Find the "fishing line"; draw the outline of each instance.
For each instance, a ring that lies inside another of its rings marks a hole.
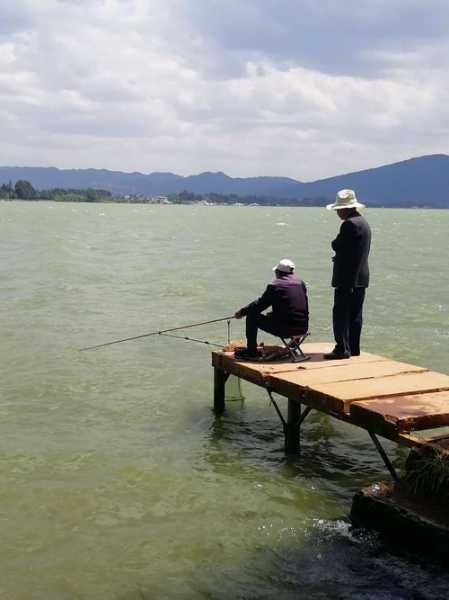
[[[204,344],[221,348],[223,348],[223,344],[219,344],[211,342],[206,340],[202,340],[185,336],[181,336],[173,334],[167,333],[162,333],[159,335],[166,337],[170,337],[178,339],[196,342]]]
[[[154,331],[147,333],[118,340],[116,340],[92,346],[79,349],[79,351],[84,351],[91,350],[111,345],[143,338],[156,335],[161,335],[166,333],[183,329],[186,329],[218,322],[229,321],[234,318],[233,316],[229,317],[230,316],[226,317],[215,319],[209,321],[194,323],[167,329]]]

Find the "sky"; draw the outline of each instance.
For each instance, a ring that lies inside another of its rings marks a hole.
[[[169,171],[185,176],[205,171],[222,171],[232,176],[286,176],[309,181],[427,154],[449,153],[449,0],[14,0],[2,0],[0,26],[0,166],[55,166],[61,168],[100,168],[139,172]]]

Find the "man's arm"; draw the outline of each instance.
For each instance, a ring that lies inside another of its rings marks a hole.
[[[273,289],[270,283],[262,295],[259,298],[242,308],[237,311],[234,316],[238,319],[247,315],[251,311],[257,312],[261,312],[267,308],[272,305],[273,299]]]
[[[307,317],[307,320],[309,317],[309,309],[308,294],[306,285],[304,281],[302,281],[302,288],[304,293],[305,301],[305,305]]]
[[[333,260],[338,260],[339,266],[339,283],[338,287],[353,288],[355,284],[360,263],[360,240],[359,229],[351,220],[343,221],[338,237],[332,242],[332,246],[336,253],[336,255]]]
[[[341,225],[339,233],[336,238],[332,241],[331,245],[334,251],[340,253],[350,252],[356,239],[356,229],[354,225],[350,220],[346,220]]]

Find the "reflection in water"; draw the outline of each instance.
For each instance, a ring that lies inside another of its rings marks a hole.
[[[210,453],[207,458],[215,466],[221,462],[219,457],[223,455],[223,462],[229,466],[228,458],[230,453],[238,455],[240,460],[247,463],[278,471],[288,478],[302,477],[322,480],[325,486],[332,485],[342,498],[348,500],[354,491],[379,479],[388,479],[388,474],[373,445],[370,452],[371,442],[366,432],[342,423],[319,411],[312,411],[301,426],[301,449],[299,455],[289,455],[284,453],[284,438],[281,424],[274,411],[261,417],[255,417],[252,411],[246,407],[245,403],[228,404],[225,414],[216,417],[211,425],[210,436]],[[398,448],[393,444],[389,444],[388,450],[395,466],[399,471],[405,460],[408,450]]]

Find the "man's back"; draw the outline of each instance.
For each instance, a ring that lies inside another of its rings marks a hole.
[[[301,331],[306,331],[308,327],[308,302],[306,286],[303,281],[293,274],[289,274],[284,276],[278,277],[267,287],[272,299],[271,305],[275,324],[283,329],[289,328]]]

